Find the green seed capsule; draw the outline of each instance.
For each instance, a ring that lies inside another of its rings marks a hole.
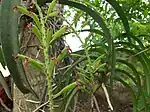
[[[53,10],[56,4],[56,0],[53,0],[50,4],[47,12],[47,16],[49,16],[49,15]]]
[[[17,57],[23,60],[28,59],[28,62],[34,67],[43,72],[43,63],[42,63],[37,60],[33,59],[21,54],[18,54]]]
[[[38,15],[37,15],[34,13],[32,13],[32,16],[31,16],[39,29],[41,28],[41,24],[39,20]]]
[[[49,17],[53,17],[54,15],[54,17],[58,15],[58,12],[56,11],[51,13],[47,16]]]
[[[67,54],[67,49],[65,47],[60,54],[59,54],[57,58],[56,57],[57,62],[59,62],[63,59],[64,59]]]
[[[54,33],[52,37],[53,37],[53,38],[50,43],[51,44],[59,38],[65,33],[67,29],[66,26],[63,26],[63,27],[58,30],[58,31]]]
[[[36,25],[32,25],[32,30],[40,42],[42,42],[42,38],[40,30],[38,29]]]
[[[66,92],[76,87],[77,86],[76,82],[74,82],[66,86],[59,92],[55,95],[54,96],[53,98],[55,99],[56,98],[61,95],[61,94]]]
[[[25,7],[21,6],[16,6],[16,9],[20,11],[22,13],[28,16],[30,16],[30,13]]]
[[[52,38],[52,30],[48,28],[47,29],[46,33],[47,41],[48,45],[49,44]]]

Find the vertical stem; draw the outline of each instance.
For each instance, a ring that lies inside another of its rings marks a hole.
[[[53,100],[52,95],[52,79],[54,67],[53,65],[52,67],[50,62],[52,62],[52,61],[49,56],[48,49],[49,51],[49,45],[47,43],[46,33],[45,26],[44,17],[40,7],[39,7],[37,3],[35,3],[36,6],[38,10],[40,18],[41,24],[41,30],[40,28],[42,35],[42,44],[44,45],[42,45],[44,49],[43,48],[44,57],[45,73],[47,77],[48,89],[48,93],[49,97],[48,101],[49,99],[50,112],[54,112]]]
[[[48,90],[49,100],[50,112],[53,112],[54,108],[53,109],[53,104],[52,91],[52,76],[53,74],[51,73],[54,73],[50,71],[55,68],[51,68],[50,65],[50,61],[53,61],[51,60],[50,59],[48,53],[48,51],[47,46],[44,50],[44,54],[45,66],[45,70],[47,77],[48,86]]]
[[[72,26],[71,24],[70,27],[73,31],[73,33],[75,33],[77,37],[80,41],[83,46],[83,48],[85,52],[85,54],[88,60],[89,66],[90,78],[93,83],[94,78],[93,71],[92,64],[89,53],[88,54],[88,50],[85,45],[85,44],[75,30]],[[64,17],[63,19],[69,24],[70,24]]]

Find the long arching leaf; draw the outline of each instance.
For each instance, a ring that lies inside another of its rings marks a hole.
[[[85,12],[91,16],[94,20],[96,22],[99,24],[103,31],[109,46],[112,47],[111,45],[112,43],[111,35],[109,30],[106,25],[104,21],[98,12],[96,12],[90,8],[82,4],[75,2],[67,0],[59,0],[59,3],[62,4],[74,7],[79,9]],[[53,0],[44,0],[40,1],[42,0],[37,0],[37,3],[41,5],[43,5],[47,2],[51,2]]]
[[[2,73],[0,71],[0,82],[6,93],[8,97],[12,100],[12,95],[9,87],[8,86],[8,85],[5,80],[5,79]]]
[[[120,82],[126,87],[128,88],[131,93],[132,97],[133,108],[133,112],[137,112],[137,103],[136,96],[134,91],[130,86],[129,84],[128,84],[119,77],[115,77],[114,79]]]
[[[149,60],[147,56],[143,53],[139,54],[141,55],[136,55],[136,57],[138,60],[139,61],[140,61],[143,67],[144,73],[146,77],[146,86],[145,84],[147,91],[148,96],[150,93],[150,81],[149,83],[150,79],[150,69]],[[133,50],[129,50],[124,48],[118,48],[117,51],[126,52],[134,55],[135,54]],[[130,43],[122,42],[121,42],[123,46],[123,44],[127,45],[131,47],[131,45],[134,49],[135,47],[135,50],[140,51],[140,49],[136,46]]]
[[[120,38],[121,36],[121,39],[126,38],[130,38],[137,42],[138,42],[138,43],[141,48],[145,48],[142,42],[139,37],[140,36],[135,36],[131,34],[124,33],[120,35],[116,38]]]
[[[125,74],[127,76],[131,79],[132,79],[132,80],[136,85],[136,80],[135,79],[131,74],[126,71],[122,69],[116,68],[116,72],[119,72]]]
[[[124,64],[130,68],[133,72],[137,80],[137,85],[138,89],[141,94],[142,97],[144,101],[144,103],[145,101],[146,102],[146,98],[144,93],[143,92],[141,85],[141,81],[140,76],[135,67],[130,63],[126,61],[121,59],[117,59],[116,62],[118,62]],[[145,105],[146,110],[147,108],[147,104],[145,103]]]
[[[143,50],[138,47],[138,46],[128,42],[116,42],[116,44],[118,44],[125,45],[131,48],[133,48],[137,51],[140,52]],[[147,94],[150,95],[150,72],[149,72],[145,74],[146,76],[146,82]],[[142,55],[143,58],[145,62],[147,67],[148,67],[148,70],[150,70],[150,60],[149,60],[147,55],[143,52],[144,53],[139,54]]]
[[[34,93],[34,92],[31,87],[28,81],[24,70],[23,67],[21,60],[17,59],[15,59],[15,55],[18,54],[19,50],[18,39],[18,23],[19,13],[15,12],[14,11],[15,5],[20,4],[20,0],[3,0],[1,6],[0,23],[1,40],[2,46],[3,51],[6,62],[9,70],[14,81],[16,85],[20,90],[20,91],[24,93],[28,93],[30,92]]]
[[[122,6],[119,6],[118,2],[115,0],[105,0],[110,4],[111,4],[114,9],[115,9],[117,13],[120,17],[120,18],[122,21],[125,29],[128,34],[130,30],[130,29],[128,21],[121,7]]]
[[[120,59],[116,59],[116,62],[118,62],[126,65],[127,66],[132,70],[134,75],[135,75],[137,82],[138,89],[139,88],[141,88],[141,81],[140,76],[135,67],[130,63],[124,60]]]
[[[96,12],[90,8],[82,4],[75,2],[67,0],[60,0],[59,3],[62,4],[74,7],[79,9],[87,13],[88,14],[93,18],[95,22],[97,22],[102,29],[103,31],[109,46],[110,47],[112,47],[112,40],[110,32],[106,25],[104,21],[98,12]]]
[[[84,5],[73,1],[65,0],[59,0],[59,3],[62,4],[74,7],[83,11],[90,15],[94,20],[96,22],[97,22],[102,29],[104,34],[105,39],[106,38],[108,44],[108,48],[110,49],[108,49],[110,54],[109,55],[109,63],[111,66],[111,75],[112,73],[111,77],[112,76],[115,74],[115,65],[116,61],[115,50],[113,43],[113,40],[111,36],[110,32],[101,16],[100,15],[99,13]],[[51,2],[51,0],[46,0],[40,1],[42,0],[37,0],[37,4],[38,2],[41,6],[42,5],[47,2]],[[111,78],[110,82],[112,83],[112,77]]]
[[[115,50],[113,42],[113,38],[111,36],[110,32],[101,16],[100,15],[99,13],[84,5],[79,3],[67,0],[61,1],[63,0],[60,0],[59,3],[62,4],[63,4],[77,8],[85,12],[91,16],[94,20],[96,22],[97,22],[102,29],[104,34],[105,39],[106,38],[108,44],[108,48],[110,49],[108,49],[110,54],[109,55],[109,63],[111,66],[111,73],[110,82],[112,86],[112,77],[115,73],[115,65],[116,61]]]
[[[74,69],[77,64],[78,66],[78,64],[86,59],[86,57],[82,57],[80,58],[67,69],[63,74],[64,75],[71,73],[72,73],[73,69],[73,67]]]
[[[1,45],[0,46],[0,62],[4,68],[6,65],[5,60],[3,52]]]
[[[71,102],[76,93],[77,93],[78,89],[77,86],[70,94],[66,104],[64,112],[67,112],[67,110],[69,106],[69,105]]]
[[[90,32],[98,34],[102,36],[104,36],[104,33],[99,30],[95,29],[82,29],[84,30],[80,30],[76,32]],[[74,32],[69,32],[67,34],[66,32],[63,36],[67,35]]]

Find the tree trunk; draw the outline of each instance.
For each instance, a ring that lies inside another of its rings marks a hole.
[[[28,63],[23,63],[28,79],[34,90],[40,97],[38,100],[33,94],[29,94],[23,95],[14,85],[14,112],[19,112],[21,109],[21,112],[30,112],[34,110],[40,104],[39,100],[40,101],[45,91],[46,87],[45,75],[34,68]],[[24,54],[25,55],[27,56],[35,59],[35,58],[41,61],[43,61],[43,56],[41,52],[39,50],[39,43],[37,39],[33,33],[32,33],[30,29],[26,28],[25,28],[23,33],[22,38],[21,48]],[[31,100],[33,101],[28,101]]]

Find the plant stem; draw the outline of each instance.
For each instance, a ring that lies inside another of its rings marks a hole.
[[[85,44],[82,40],[78,34],[72,26],[72,25],[71,23],[70,27],[73,31],[73,32],[77,37],[81,43],[82,45],[86,56],[89,64],[89,68],[88,66],[90,74],[90,79],[93,83],[94,78],[93,71],[92,64],[89,53],[88,54],[88,50],[85,45]],[[69,24],[70,24],[64,17],[63,19]]]
[[[49,63],[53,61],[50,59],[48,51],[49,51],[49,47],[47,43],[46,33],[45,26],[44,17],[40,7],[39,7],[37,3],[35,3],[36,6],[39,12],[40,19],[41,23],[41,30],[40,28],[42,35],[42,45],[44,49],[43,48],[44,58],[45,63],[44,61],[45,67],[45,73],[47,77],[48,89],[48,93],[49,97],[48,101],[49,99],[50,112],[54,112],[53,100],[52,93],[52,78],[53,74],[54,66],[51,66],[51,63]]]

